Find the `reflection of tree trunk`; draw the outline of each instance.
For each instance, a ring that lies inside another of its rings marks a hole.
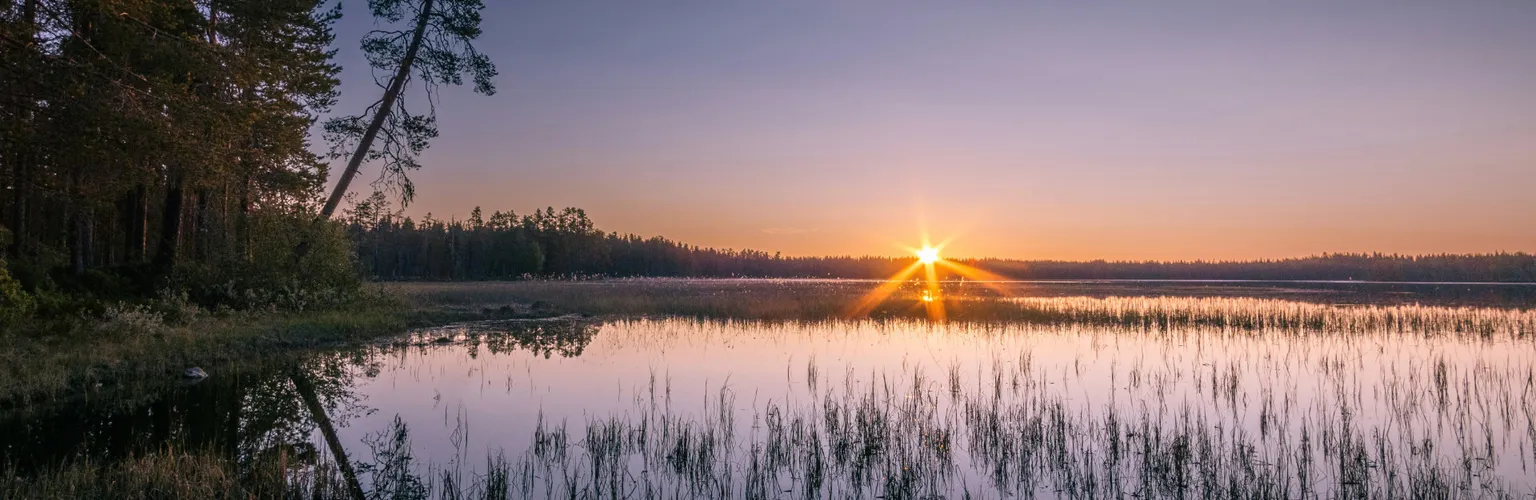
[[[323,435],[340,471],[353,495],[358,500],[363,500],[365,495],[357,479],[356,474],[338,438],[332,423],[319,400],[312,384],[305,373],[300,368],[295,368],[290,371],[290,378]]]

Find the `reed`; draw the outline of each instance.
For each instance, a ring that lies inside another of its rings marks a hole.
[[[1316,334],[1352,334],[1382,332],[1415,335],[1445,335],[1506,336],[1523,339],[1536,335],[1536,310],[1406,304],[1380,305],[1339,305],[1267,298],[1235,297],[1137,296],[1121,297],[1008,297],[981,285],[948,283],[943,294],[949,322],[967,323],[1122,326],[1149,329],[1172,329],[1190,326],[1208,326],[1235,330]],[[866,316],[851,316],[849,307],[874,286],[869,282],[794,280],[720,280],[697,282],[674,280],[615,280],[590,282],[541,281],[461,284],[396,284],[395,291],[421,307],[439,307],[446,302],[486,307],[509,303],[525,303],[577,313],[614,317],[673,316],[713,319],[792,321],[859,320]],[[878,319],[925,319],[921,286],[911,285],[902,287],[867,316]]]
[[[1241,331],[1221,326],[1185,327],[1178,335],[1155,328],[1116,326],[1075,329],[1023,326],[1000,329],[959,324],[943,326],[946,335],[974,335],[1000,348],[995,357],[979,365],[904,366],[862,373],[824,365],[814,358],[792,361],[783,368],[794,396],[744,404],[727,384],[716,389],[703,407],[675,406],[669,380],[654,376],[635,390],[631,408],[617,415],[593,415],[573,424],[540,420],[522,455],[492,455],[490,477],[503,477],[514,497],[529,498],[1435,498],[1524,498],[1536,488],[1527,471],[1536,463],[1536,371],[1530,361],[1533,347],[1508,332],[1422,339],[1385,331],[1296,337],[1283,322]],[[1088,398],[1067,387],[1083,376],[1070,368],[1083,360],[1041,360],[1015,340],[1106,335],[1107,348],[1154,353],[1115,366],[1109,389]],[[743,329],[755,336],[815,335],[795,323],[673,320],[621,320],[617,342],[669,342],[667,335],[696,336],[711,328]],[[817,332],[852,325],[893,330],[924,328],[921,322],[900,320],[892,324],[831,323]],[[1207,355],[1175,363],[1155,354],[1176,344]],[[463,498],[465,494],[440,489],[425,498]],[[1488,355],[1497,349],[1511,351],[1505,359]]]
[[[729,382],[706,391],[704,404],[679,404],[671,378],[653,371],[621,413],[586,415],[573,420],[539,418],[523,448],[469,458],[470,422],[461,410],[451,437],[454,456],[417,460],[406,423],[398,419],[369,438],[358,469],[369,498],[1164,498],[1524,498],[1536,493],[1536,405],[1536,314],[1529,310],[1399,304],[1346,306],[1247,297],[1004,297],[969,288],[945,292],[952,321],[932,322],[922,318],[915,289],[902,289],[870,318],[847,317],[844,306],[870,284],[712,282],[696,286],[643,280],[639,282],[489,284],[482,288],[417,289],[420,304],[442,299],[491,308],[499,301],[610,317],[466,324],[417,332],[397,341],[367,347],[360,358],[405,349],[469,349],[471,353],[529,351],[540,357],[576,357],[600,336],[608,349],[648,348],[733,333],[778,342],[843,335],[937,337],[984,346],[990,359],[892,365],[861,371],[816,357],[794,358],[783,366],[785,397],[744,401]],[[163,493],[138,498],[278,497],[352,498],[338,467],[325,461],[270,465],[225,462],[210,453],[164,451],[107,464],[85,460],[0,483],[0,497],[61,498],[121,490]]]

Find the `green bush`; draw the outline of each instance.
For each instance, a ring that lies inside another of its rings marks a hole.
[[[0,257],[0,328],[15,324],[31,314],[36,305],[33,297],[22,289],[20,282],[12,278],[7,269],[6,261]]]
[[[155,334],[164,330],[166,322],[165,316],[147,305],[134,305],[120,304],[107,307],[99,323],[95,325],[96,332],[102,336],[119,339],[143,337]]]
[[[350,241],[339,222],[316,223],[309,212],[274,210],[250,214],[249,248],[218,247],[206,255],[179,264],[168,273],[148,263],[71,272],[66,255],[54,248],[39,245],[24,262],[13,262],[8,269],[0,259],[0,323],[13,324],[26,317],[45,318],[106,318],[107,323],[131,325],[126,330],[143,330],[137,316],[152,317],[171,325],[185,324],[208,311],[303,311],[331,308],[356,301],[363,288]],[[309,242],[302,258],[296,255],[295,248],[305,241]]]
[[[231,256],[217,261],[184,265],[178,268],[170,284],[171,289],[185,294],[184,300],[206,309],[303,311],[343,304],[356,298],[362,283],[354,263],[351,244],[339,224],[329,222],[316,224],[305,214],[293,215],[269,215],[254,217],[252,244],[248,255]],[[308,250],[302,258],[296,258],[294,249],[308,236]]]

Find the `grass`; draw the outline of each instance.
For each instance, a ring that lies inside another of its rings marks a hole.
[[[470,461],[458,454],[447,466],[414,464],[406,426],[400,419],[368,440],[375,471],[369,491],[388,498],[1036,498],[1524,498],[1536,484],[1522,478],[1536,439],[1536,387],[1531,381],[1530,348],[1502,335],[1447,337],[1425,356],[1411,340],[1383,332],[1298,339],[1283,331],[1259,330],[1255,336],[1212,327],[1194,327],[1187,333],[1200,351],[1232,354],[1191,360],[1197,370],[1152,355],[1118,368],[1112,387],[1088,401],[1066,388],[1079,374],[1058,369],[1084,360],[1038,360],[1029,350],[1007,351],[976,367],[953,364],[938,374],[914,365],[840,378],[813,359],[785,367],[785,373],[803,373],[794,397],[743,405],[727,384],[698,407],[675,401],[670,381],[653,377],[628,411],[571,422],[540,418],[521,454],[492,453],[473,472],[458,470]],[[952,325],[958,335],[989,335],[1006,347],[1008,337],[1110,335],[1134,352],[1180,339],[1140,328],[1109,327],[1093,332],[1027,328],[1010,331]],[[1490,357],[1458,358],[1452,346],[1488,343],[1485,349],[1516,351],[1505,365]],[[640,320],[630,330],[687,333],[686,329]],[[454,439],[468,442],[468,419],[460,414]],[[796,335],[795,330],[767,327],[743,333]],[[298,485],[334,484],[321,473]],[[728,322],[701,321],[699,328],[737,327]],[[1317,372],[1304,383],[1287,375],[1306,370]],[[484,344],[493,341],[483,329],[470,335]],[[1389,361],[1373,367],[1361,361],[1374,355]]]
[[[1345,307],[1274,299],[1162,297],[1057,297],[1053,298],[1014,298],[1005,300],[1018,306],[1017,315],[1025,322],[1056,324],[1082,324],[1164,329],[1193,326],[1208,326],[1236,330],[1325,334],[1397,333],[1401,334],[1506,336],[1522,340],[1536,335],[1536,312],[1496,308],[1405,305],[1366,305]]]
[[[1415,304],[1342,306],[1268,298],[1136,296],[1124,297],[1027,297],[1005,297],[990,288],[974,284],[958,285],[949,283],[943,295],[949,321],[961,322],[1115,326],[1163,329],[1186,326],[1212,326],[1221,328],[1331,334],[1388,331],[1396,333],[1502,335],[1524,338],[1536,335],[1536,310],[1483,307],[1432,306]],[[617,317],[670,316],[724,319],[814,321],[861,318],[850,315],[850,306],[875,286],[871,283],[801,280],[721,280],[683,283],[677,280],[616,280],[595,282],[541,281],[457,284],[413,283],[388,285],[393,292],[421,308],[474,307],[514,301],[562,311]],[[879,319],[925,318],[921,287],[908,284],[868,314]]]
[[[1536,486],[1520,478],[1536,463],[1536,370],[1531,363],[1536,311],[1412,304],[1349,306],[1242,297],[1001,297],[984,288],[950,288],[944,295],[952,322],[937,327],[923,321],[919,290],[908,287],[873,312],[877,329],[934,328],[997,345],[996,358],[977,366],[950,365],[938,374],[917,366],[846,376],[812,359],[785,367],[785,374],[801,374],[796,397],[742,405],[727,385],[698,407],[674,404],[670,381],[651,380],[628,412],[587,416],[580,423],[540,419],[525,450],[472,459],[460,453],[443,465],[415,459],[405,421],[371,435],[359,466],[372,498],[1029,498],[1528,498]],[[0,381],[7,393],[66,388],[135,374],[159,378],[191,361],[234,360],[259,353],[362,340],[416,324],[505,315],[599,314],[641,337],[615,339],[620,345],[651,345],[695,330],[645,327],[655,321],[678,321],[713,330],[744,329],[757,336],[846,329],[870,323],[847,316],[847,306],[873,286],[867,283],[636,280],[632,281],[389,285],[398,302],[382,301],[344,311],[253,317],[208,317],[146,336],[133,313],[118,313],[111,335],[29,360],[26,342],[6,342],[0,361],[22,378],[30,366],[107,366],[78,379],[36,374],[33,379]],[[162,449],[109,464],[83,460],[21,478],[7,471],[0,498],[251,498],[352,498],[335,466],[324,461],[232,464],[222,452]],[[578,356],[598,332],[597,322],[580,320],[518,329],[503,335],[490,323],[454,330],[458,344],[491,352],[528,348],[544,356]],[[1082,395],[1065,389],[1082,376],[1071,368],[1122,347],[1136,354],[1134,362],[1114,367],[1109,389]],[[1018,339],[1091,336],[1091,359],[1039,360]],[[453,447],[468,448],[468,418],[461,415]],[[405,348],[429,348],[435,338],[402,339]],[[1193,360],[1161,355],[1192,352]]]
[[[406,329],[407,325],[403,310],[384,302],[359,302],[352,309],[288,313],[206,315],[181,324],[168,324],[152,316],[124,319],[121,315],[100,320],[61,321],[0,334],[0,404],[15,407],[32,406],[106,389],[128,392],[153,392],[153,388],[178,383],[181,371],[190,366],[212,367],[237,362],[255,362],[278,349],[296,349],[355,340]]]
[[[870,288],[870,284],[825,283],[782,281],[709,280],[684,284],[677,280],[618,280],[591,282],[547,281],[452,283],[397,283],[385,285],[386,289],[421,308],[476,308],[511,301],[568,312],[598,315],[673,315],[724,318],[759,319],[824,319],[842,314],[853,300]]]
[[[508,464],[514,498],[996,498],[1525,498],[1536,484],[1525,478],[1536,450],[1536,398],[1530,345],[1506,332],[1435,335],[1431,341],[1383,331],[1296,338],[1288,327],[1262,327],[1243,332],[1209,326],[1187,327],[1181,335],[1135,327],[1115,326],[1081,330],[1046,327],[1005,331],[956,325],[954,335],[994,335],[988,342],[1010,347],[1009,337],[1104,335],[1102,342],[1149,355],[1117,368],[1111,386],[1087,400],[1067,388],[1080,375],[1066,369],[1086,360],[1036,360],[1030,351],[1006,352],[980,366],[951,365],[943,374],[906,366],[837,380],[813,360],[785,367],[785,373],[802,373],[805,390],[791,398],[741,406],[728,386],[718,390],[702,408],[679,409],[667,382],[653,379],[630,410],[616,415],[593,415],[574,425],[541,419],[523,456],[493,458]],[[658,321],[640,321],[625,330],[687,336],[690,330]],[[1149,346],[1175,350],[1186,349],[1211,354],[1183,363],[1168,362]],[[766,325],[741,334],[796,335],[796,330]],[[741,322],[699,321],[699,329],[741,328]],[[1078,356],[1112,355],[1101,348]]]
[[[237,471],[223,456],[216,453],[168,449],[107,464],[86,460],[55,469],[47,470],[25,479],[9,472],[0,481],[0,498],[47,500],[57,499],[108,498],[131,500],[177,499],[206,499],[281,498],[289,489],[281,465],[271,464],[249,471]]]
[[[142,306],[114,306],[101,317],[61,318],[0,330],[0,409],[46,409],[50,403],[63,403],[98,392],[111,391],[119,397],[150,393],[177,384],[182,370],[195,365],[211,370],[259,363],[312,349],[366,341],[402,333],[409,328],[491,318],[535,317],[549,313],[502,301],[492,306],[473,308],[436,306],[402,301],[400,297],[386,293],[372,293],[346,303],[324,309],[301,312],[273,311],[212,313],[183,305],[173,321],[167,314]]]

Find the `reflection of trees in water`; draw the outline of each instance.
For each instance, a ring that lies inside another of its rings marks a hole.
[[[297,371],[310,381],[315,398],[332,420],[343,424],[353,417],[374,411],[363,405],[354,388],[357,377],[378,370],[362,353],[334,352],[302,357],[268,361],[255,368],[226,371],[195,385],[174,388],[143,404],[125,405],[110,401],[84,403],[47,415],[0,421],[0,462],[23,470],[51,466],[80,458],[109,461],[171,446],[183,451],[216,451],[247,470],[258,461],[280,456],[291,464],[311,463],[316,456],[308,438],[317,430],[312,412],[308,411],[290,375]]]
[[[563,357],[578,357],[593,340],[600,329],[601,323],[589,321],[498,321],[469,324],[458,328],[456,333],[461,334],[467,345],[471,357],[476,357],[482,347],[493,354],[527,350],[546,358],[556,355]]]
[[[325,486],[352,497],[360,492],[355,477],[362,473],[371,484],[383,475],[402,481],[411,473],[403,422],[379,432],[391,438],[368,443],[372,457],[347,457],[335,430],[349,425],[353,418],[373,413],[356,390],[357,382],[380,375],[379,355],[399,346],[362,346],[263,361],[250,368],[230,368],[196,385],[175,388],[141,402],[99,401],[64,408],[53,414],[0,419],[0,465],[15,467],[19,473],[87,458],[99,464],[168,447],[192,451],[214,451],[247,472],[278,460],[294,471],[312,470],[315,477],[325,477],[329,470],[347,478],[346,483]],[[483,348],[497,354],[525,350],[544,356],[578,357],[597,334],[600,324],[583,321],[513,321],[478,323],[451,329],[473,357]],[[387,460],[392,455],[406,460]]]
[[[347,454],[336,433],[335,424],[329,417],[326,405],[320,399],[316,383],[309,372],[299,367],[289,370],[289,379],[308,411],[311,420],[321,433],[350,494],[357,499],[364,496],[359,484],[356,473],[352,466]]]

